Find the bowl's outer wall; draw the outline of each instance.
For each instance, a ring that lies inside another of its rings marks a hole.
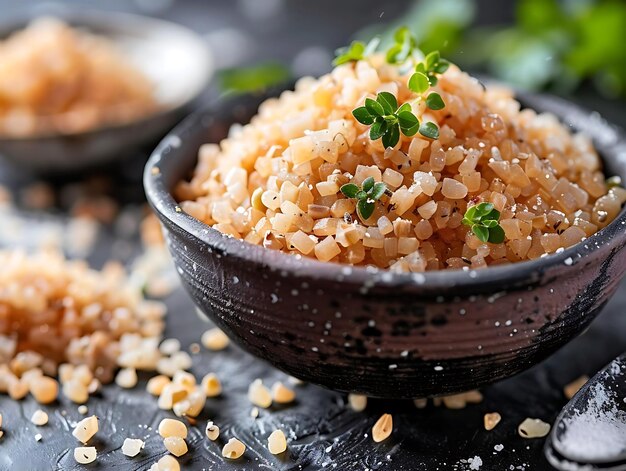
[[[626,268],[623,231],[624,212],[618,221],[580,247],[580,251],[570,249],[562,263],[518,264],[508,277],[481,280],[483,273],[473,283],[460,283],[448,273],[450,283],[432,283],[418,277],[398,280],[382,271],[361,278],[351,275],[351,268],[320,264],[319,277],[314,270],[298,270],[305,261],[268,250],[256,250],[247,244],[237,242],[198,222],[193,233],[182,228],[176,218],[194,219],[182,212],[163,212],[166,195],[153,191],[148,183],[148,196],[163,224],[166,240],[184,285],[198,306],[244,348],[296,377],[340,391],[358,392],[377,397],[413,398],[464,391],[504,378],[534,365],[584,330],[612,295]],[[224,108],[200,113],[175,130],[177,148],[164,141],[147,167],[145,179],[156,178],[168,189],[193,169],[199,145],[223,138],[230,123],[222,121]],[[235,109],[233,121],[245,122],[258,102],[251,100],[242,107],[230,104],[227,109]],[[614,171],[626,178],[622,162],[612,162],[612,149],[598,145]],[[542,100],[533,107],[564,113]],[[276,269],[276,257],[282,257],[281,269]],[[331,269],[336,276],[330,277],[322,273]],[[151,164],[160,168],[155,178]]]

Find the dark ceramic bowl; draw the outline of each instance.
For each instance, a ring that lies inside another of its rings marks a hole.
[[[159,110],[140,119],[125,123],[108,125],[80,133],[39,135],[23,137],[0,137],[0,155],[19,167],[41,174],[59,174],[78,171],[97,166],[132,155],[143,146],[154,145],[177,123],[188,113],[193,104],[202,94],[212,73],[212,61],[208,49],[200,36],[186,28],[170,22],[136,15],[101,11],[83,11],[66,8],[51,8],[32,12],[32,16],[13,21],[4,20],[0,27],[0,39],[24,27],[35,17],[50,16],[61,19],[71,25],[105,37],[114,43],[127,55],[131,62],[153,82]]]
[[[473,271],[442,271],[419,274],[400,274],[298,258],[226,237],[180,210],[169,192],[178,180],[187,177],[195,165],[200,144],[223,139],[231,122],[247,122],[261,100],[248,97],[234,102],[222,102],[188,118],[157,147],[145,168],[144,184],[149,201],[163,224],[165,237],[182,280],[197,306],[245,349],[295,377],[339,391],[359,392],[376,397],[412,398],[466,391],[515,374],[541,361],[585,329],[614,292],[626,268],[626,215],[623,211],[610,225],[574,248],[541,259]],[[554,113],[575,128],[584,128],[592,135],[610,173],[626,177],[626,143],[618,131],[595,115],[553,97],[521,95],[523,105]]]

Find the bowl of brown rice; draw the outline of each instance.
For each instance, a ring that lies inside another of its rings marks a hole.
[[[430,84],[416,86],[409,72],[376,56],[339,65],[322,78],[301,78],[293,88],[263,101],[251,96],[216,103],[186,120],[156,149],[146,167],[144,181],[147,197],[163,226],[165,237],[183,283],[197,305],[244,348],[298,378],[340,391],[356,392],[378,397],[415,398],[466,391],[512,375],[534,365],[582,332],[609,299],[626,269],[625,190],[604,175],[626,176],[626,141],[619,130],[587,111],[556,97],[513,92],[499,85],[485,85],[453,65],[443,67]]]
[[[191,106],[205,90],[212,71],[210,55],[202,39],[195,33],[181,26],[161,20],[121,13],[59,10],[50,16],[40,16],[3,23],[0,27],[0,155],[18,166],[42,173],[60,173],[92,167],[131,155],[143,146],[153,145],[175,124],[190,111]]]

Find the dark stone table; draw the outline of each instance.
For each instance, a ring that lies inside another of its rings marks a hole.
[[[246,394],[249,383],[257,377],[270,384],[279,379],[286,381],[285,375],[231,345],[225,352],[193,354],[193,372],[199,377],[214,370],[224,383],[223,397],[209,400],[196,428],[191,429],[189,441],[190,453],[180,459],[183,469],[194,470],[403,470],[464,470],[476,468],[478,456],[482,462],[481,470],[550,470],[542,452],[544,439],[522,439],[517,433],[517,425],[527,417],[535,417],[551,423],[566,402],[562,386],[584,374],[592,375],[626,348],[626,284],[621,289],[588,331],[543,363],[518,376],[484,389],[484,402],[457,411],[430,406],[419,411],[411,402],[371,401],[364,413],[353,413],[346,405],[346,397],[311,385],[296,386],[297,403],[261,412],[254,420]],[[100,416],[100,431],[93,443],[98,449],[98,462],[84,467],[75,464],[72,450],[78,444],[71,434],[72,424],[82,418],[75,406],[61,398],[60,403],[44,408],[50,415],[49,425],[35,428],[28,419],[38,406],[31,398],[18,402],[0,395],[4,435],[0,440],[0,470],[39,470],[60,469],[145,470],[165,452],[155,428],[161,419],[172,414],[158,410],[155,399],[145,392],[145,377],[136,389],[128,391],[111,384],[88,403],[89,412]],[[284,7],[277,19],[286,29],[256,23],[249,18],[241,20],[236,9],[251,2],[175,2],[164,0],[151,12],[186,23],[209,36],[212,30],[242,26],[253,41],[255,58],[293,58],[299,48],[314,44],[328,51],[345,42],[349,32],[381,16],[375,2],[358,2],[372,7],[354,12],[355,2],[319,1],[316,8],[295,1],[286,8],[281,0],[261,2],[268,5],[279,4]],[[186,349],[210,324],[197,316],[191,302],[181,288],[165,299],[169,308],[166,336],[179,338]],[[134,207],[138,216],[143,200],[139,175],[146,155],[139,155],[107,170],[115,179],[116,185],[108,190],[123,207]],[[115,227],[104,225],[98,237],[96,249],[88,258],[97,267],[110,257],[128,260],[141,249],[135,236],[119,232]],[[624,109],[585,91],[575,99],[602,113],[622,126],[626,125]],[[393,412],[394,432],[388,441],[375,445],[370,436],[372,424],[382,412]],[[220,454],[222,439],[236,436],[248,446],[244,459],[226,464]],[[0,182],[18,193],[35,179],[3,164],[0,168]],[[274,457],[266,450],[267,436],[275,427],[285,430],[290,446],[285,456]],[[120,451],[124,439],[130,436],[146,439],[146,448],[137,458],[127,459]],[[64,202],[60,200],[60,208],[44,213],[20,212],[28,220],[64,220]],[[38,232],[38,225],[24,224],[24,234],[7,234],[12,229],[0,223],[0,240],[30,239],[28,231]],[[203,436],[206,419],[214,420],[222,430],[219,443],[211,443]],[[491,433],[483,430],[483,414],[494,411],[501,413],[502,421]],[[398,14],[407,2],[384,6],[388,17]],[[0,0],[0,12],[11,10],[17,2]],[[127,1],[106,2],[109,8],[127,8]],[[150,1],[136,1],[132,9],[148,8]],[[312,24],[326,20],[323,36]],[[37,2],[23,1],[19,8],[30,8]],[[321,12],[334,6],[335,14],[329,17]],[[68,188],[68,181],[56,181],[57,188]],[[44,436],[39,443],[34,440],[37,432]]]

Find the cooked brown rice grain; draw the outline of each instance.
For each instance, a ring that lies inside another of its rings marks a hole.
[[[134,457],[138,455],[144,447],[145,445],[144,441],[140,439],[126,438],[123,443],[121,450],[124,455],[130,457]]]
[[[134,368],[122,368],[118,373],[115,380],[116,384],[121,387],[126,389],[130,389],[135,387],[137,383],[138,379],[136,371]]]
[[[501,415],[497,412],[492,412],[494,413],[488,413],[484,415],[484,426],[485,430],[489,431],[492,430],[500,423],[501,419]]]
[[[521,437],[526,438],[538,438],[545,437],[549,433],[551,426],[547,423],[544,422],[539,419],[531,418],[526,418],[518,427],[518,432]]]
[[[175,456],[179,457],[187,453],[188,449],[187,445],[184,439],[180,437],[176,436],[171,436],[164,439],[164,445],[167,450]]]
[[[219,436],[220,430],[218,426],[213,423],[215,422],[209,421],[208,421],[206,426],[205,433],[208,439],[212,441],[215,441]]]
[[[73,379],[63,384],[62,391],[65,396],[73,402],[78,404],[82,404],[88,401],[89,395],[88,388],[81,382]]]
[[[187,438],[188,433],[187,428],[184,423],[180,421],[175,419],[165,418],[160,423],[158,427],[158,431],[159,435],[163,438],[174,437]]]
[[[393,422],[391,414],[383,414],[377,421],[374,425],[372,429],[372,437],[375,443],[381,442],[388,438],[391,434],[393,430]]]
[[[41,410],[36,410],[31,417],[31,421],[34,425],[41,426],[46,425],[48,422],[48,414],[45,412]]]
[[[219,379],[215,373],[209,373],[203,377],[201,383],[201,387],[207,397],[216,397],[220,395],[222,391],[221,383]]]
[[[92,446],[93,447],[78,447],[74,449],[74,458],[77,463],[82,464],[87,464],[91,463],[95,461],[97,457],[97,453],[96,448]]]
[[[155,471],[180,471],[180,465],[174,457],[170,455],[165,455],[157,461],[157,466]]]
[[[170,377],[163,375],[157,375],[148,380],[146,388],[147,392],[155,396],[159,396],[162,392],[165,386],[171,383]]]
[[[282,382],[278,381],[272,387],[272,397],[274,402],[281,404],[285,404],[293,402],[295,400],[296,394],[293,390],[285,386]]]
[[[39,376],[30,382],[30,392],[38,403],[43,404],[48,404],[56,400],[59,389],[58,383],[55,379],[45,376]]]
[[[269,408],[272,403],[272,396],[270,391],[263,383],[261,379],[255,379],[250,385],[248,391],[248,399],[252,404],[262,408]]]
[[[98,432],[99,427],[98,422],[98,418],[94,415],[81,420],[75,427],[72,434],[76,439],[85,444]]]
[[[272,454],[277,455],[286,451],[287,447],[287,443],[285,435],[282,430],[274,430],[270,435],[268,439],[268,449]]]
[[[367,396],[358,394],[348,394],[348,400],[349,404],[352,410],[356,412],[360,412],[364,411],[367,406]]]
[[[242,442],[235,438],[231,438],[224,446],[222,450],[222,456],[226,458],[233,459],[237,459],[241,457],[245,453],[246,447]]]
[[[219,351],[225,349],[229,343],[229,339],[223,331],[218,328],[213,328],[204,332],[201,337],[201,342],[204,347],[210,350],[215,351]]]

